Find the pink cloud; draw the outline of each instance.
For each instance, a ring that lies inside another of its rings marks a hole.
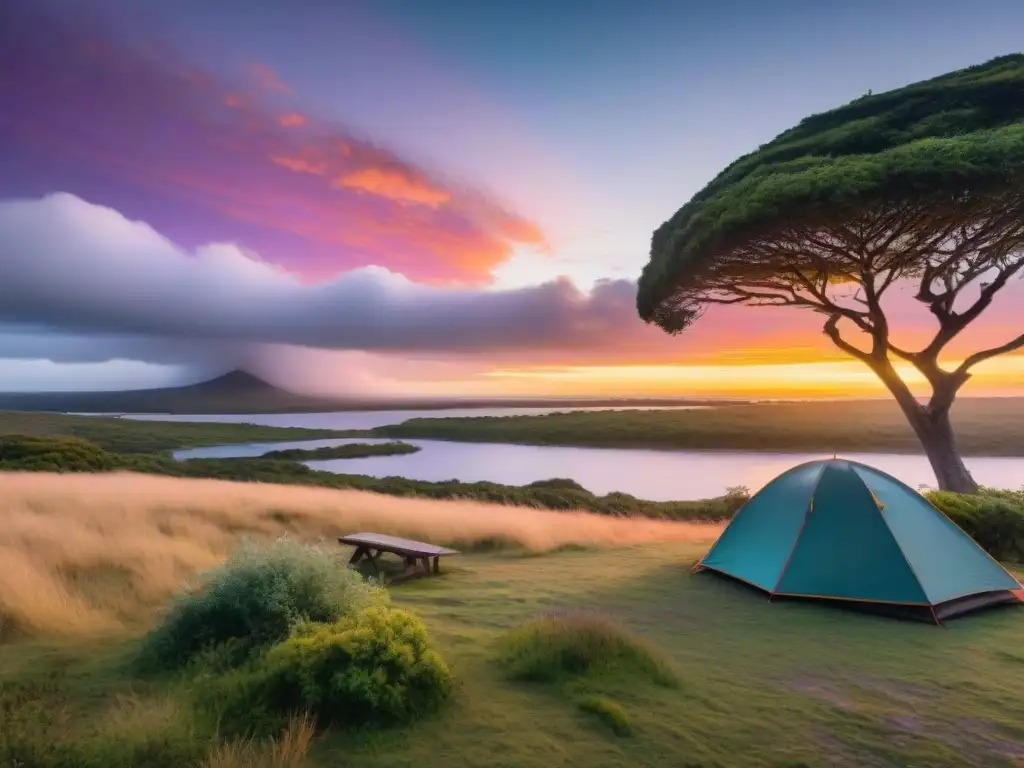
[[[0,147],[0,161],[6,150],[61,170],[58,176],[96,178],[142,190],[204,210],[219,222],[237,222],[292,244],[288,248],[270,249],[257,238],[250,245],[307,279],[321,279],[371,263],[400,271],[411,279],[430,282],[488,283],[493,269],[508,259],[518,245],[542,247],[545,239],[537,226],[496,202],[335,123],[317,119],[309,110],[280,105],[283,83],[266,64],[249,68],[261,91],[190,68],[165,49],[127,48],[102,39],[85,23],[33,16],[33,35],[13,34],[18,24],[0,24],[0,69],[27,72],[28,76],[0,81]],[[153,219],[163,210],[154,203],[143,215]],[[31,5],[14,9],[29,18]],[[275,105],[263,102],[269,90]],[[78,192],[75,185],[53,187]]]
[[[306,123],[306,119],[304,115],[296,112],[291,112],[281,116],[279,119],[279,123],[283,126],[287,127],[294,126],[301,126]]]
[[[282,82],[277,73],[269,66],[260,62],[254,62],[249,67],[249,73],[258,85],[264,89],[270,91],[286,93],[291,92],[289,86]]]

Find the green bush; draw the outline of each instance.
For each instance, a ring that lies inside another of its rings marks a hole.
[[[227,666],[242,662],[255,651],[287,638],[293,628],[304,621],[331,622],[387,599],[384,590],[366,583],[335,554],[321,547],[281,539],[269,544],[245,543],[231,554],[225,562],[205,575],[197,587],[177,597],[172,603],[161,621],[145,639],[141,660],[145,668],[175,669],[194,661],[202,654],[211,654]]]
[[[407,454],[421,451],[420,447],[399,441],[391,441],[384,443],[351,443],[314,449],[290,449],[271,451],[263,454],[257,458],[272,460],[304,461],[361,458],[366,457]]]
[[[23,435],[0,436],[0,466],[13,470],[90,472],[107,471],[114,468],[116,464],[116,456],[85,440],[75,437],[40,437]]]
[[[983,488],[979,494],[960,494],[943,491],[934,491],[927,494],[929,500],[984,548],[990,554],[998,560],[1024,564],[1024,491],[1007,491]]]
[[[578,700],[577,704],[580,710],[594,716],[601,722],[610,728],[615,735],[624,736],[632,734],[632,727],[628,715],[617,703],[607,698],[595,696],[589,696]]]
[[[350,727],[379,726],[407,722],[437,709],[450,694],[453,686],[450,671],[438,653],[431,648],[426,629],[420,618],[404,610],[379,605],[330,623],[307,623],[297,626],[289,638],[275,645],[247,666],[229,673],[212,686],[220,722],[228,730],[268,732],[278,729],[291,712],[307,711],[315,714],[319,724]]]
[[[543,616],[511,630],[503,640],[499,658],[510,678],[534,682],[554,682],[575,677],[608,674],[624,674],[632,677],[643,676],[659,684],[671,686],[677,683],[675,672],[656,650],[624,628],[605,618],[584,612],[572,612]]]

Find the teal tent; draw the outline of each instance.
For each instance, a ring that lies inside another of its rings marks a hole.
[[[801,464],[783,473],[754,495],[742,508],[694,569],[720,572],[776,596],[848,601],[873,610],[936,621],[997,603],[1017,601],[1021,584],[983,549],[919,493],[878,469],[851,461],[834,459]]]

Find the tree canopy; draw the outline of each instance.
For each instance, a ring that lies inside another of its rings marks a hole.
[[[653,234],[650,258],[638,285],[637,306],[640,316],[673,334],[687,327],[711,303],[805,306],[830,316],[825,330],[842,347],[835,324],[844,318],[869,333],[877,329],[869,307],[895,280],[919,278],[919,297],[951,331],[956,324],[953,303],[962,287],[979,279],[990,280],[978,301],[988,300],[1024,263],[1024,54],[1014,54],[892,91],[865,96],[835,110],[812,116],[729,166]],[[858,282],[867,289],[850,306],[829,295],[831,285]]]
[[[802,307],[825,315],[823,330],[838,348],[869,365],[897,400],[920,439],[943,489],[977,490],[957,450],[948,411],[975,364],[1024,346],[1024,334],[970,354],[951,370],[940,365],[940,354],[992,301],[1013,276],[1024,271],[1024,54],[1015,54],[885,93],[869,94],[835,110],[810,117],[756,151],[735,161],[653,234],[650,259],[638,283],[637,308],[641,318],[674,334],[686,329],[711,303]],[[921,349],[907,350],[893,343],[882,297],[894,285],[916,283],[916,296],[939,322],[934,337]],[[920,404],[893,365],[893,356],[910,362],[930,382],[932,393],[927,405]],[[844,337],[841,323],[862,333],[868,343]]]

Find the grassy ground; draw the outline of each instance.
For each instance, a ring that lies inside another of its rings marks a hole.
[[[74,416],[51,413],[0,411],[0,435],[71,436],[83,438],[107,450],[123,453],[153,453],[185,448],[251,442],[310,440],[349,436],[360,432],[313,429],[268,427],[247,424],[138,421],[127,419]]]
[[[378,435],[399,438],[430,438],[468,441],[603,447],[638,447],[664,449],[837,452],[870,452],[921,453],[920,444],[894,402],[888,400],[868,401],[736,405],[703,410],[571,412],[542,416],[478,417],[437,419],[421,418],[374,430]],[[963,399],[954,406],[953,417],[960,448],[966,455],[1024,456],[1024,398]]]
[[[218,559],[239,535],[329,535],[344,525],[446,538],[454,530],[475,541],[518,540],[537,550],[506,549],[465,554],[453,560],[441,577],[406,583],[392,590],[395,603],[419,613],[458,679],[457,698],[444,712],[414,726],[360,735],[338,732],[314,740],[306,766],[574,766],[807,767],[968,766],[1011,767],[1024,758],[1024,653],[1020,648],[1024,609],[996,610],[952,621],[946,629],[871,617],[805,603],[769,602],[761,595],[710,574],[691,575],[687,569],[719,528],[618,520],[537,512],[306,489],[291,498],[281,489],[149,477],[129,494],[130,477],[11,475],[6,483],[0,599],[25,588],[29,564],[56,584],[73,585],[87,610],[107,601],[119,618],[92,638],[65,616],[44,634],[14,636],[0,647],[0,742],[74,743],[96,759],[72,765],[182,765],[189,748],[204,751],[211,725],[194,720],[187,691],[169,682],[132,680],[124,663],[155,605],[189,573]],[[542,613],[563,609],[588,610],[620,622],[669,659],[680,681],[678,687],[659,686],[617,675],[549,686],[511,682],[496,659],[504,631]],[[579,705],[597,700],[628,717],[631,735],[618,735]]]

